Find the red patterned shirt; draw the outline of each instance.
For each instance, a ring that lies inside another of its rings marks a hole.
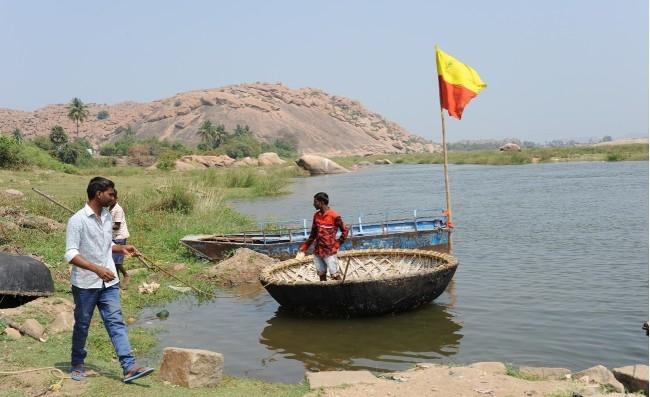
[[[300,247],[300,251],[305,252],[315,240],[314,255],[324,257],[336,254],[340,245],[344,242],[348,235],[348,230],[342,220],[340,215],[332,209],[328,209],[323,215],[319,210],[314,214],[310,236]],[[338,230],[342,231],[339,240],[335,239]]]

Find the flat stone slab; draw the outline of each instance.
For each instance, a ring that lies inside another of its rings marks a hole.
[[[377,378],[368,371],[364,370],[359,371],[333,371],[311,372],[306,372],[306,377],[312,390],[314,389],[356,384],[362,383],[369,384],[373,384],[381,382],[381,380]]]
[[[564,368],[537,367],[536,367],[519,367],[520,373],[527,375],[531,375],[543,380],[549,379],[560,380],[566,379],[567,375],[571,376],[571,370]]]
[[[488,374],[499,374],[504,375],[507,373],[507,369],[504,363],[500,362],[477,362],[469,365],[470,368],[474,368],[483,371]]]
[[[613,369],[612,372],[618,381],[621,381],[628,391],[634,392],[644,390],[646,395],[648,395],[649,389],[649,366],[640,364],[638,365],[632,365]]]

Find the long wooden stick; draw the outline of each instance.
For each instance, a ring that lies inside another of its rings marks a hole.
[[[201,290],[187,282],[181,279],[161,266],[157,264],[143,254],[137,257],[143,265],[144,264],[147,268],[154,270],[158,270],[162,272],[168,276],[174,279],[192,289],[199,293],[212,298],[215,294]]]
[[[346,266],[345,268],[343,277],[341,283],[345,282],[346,277],[348,269],[348,267],[350,263],[351,258],[350,256],[347,260]]]
[[[75,213],[73,210],[66,206],[62,204],[45,193],[40,191],[36,188],[32,188],[32,190],[48,200],[57,205],[65,209],[71,213],[73,214]]]
[[[168,276],[178,281],[194,290],[199,293],[210,297],[214,297],[214,294],[209,292],[203,291],[197,288],[185,281],[176,276],[168,271],[145,256],[141,254],[142,255],[137,257],[146,267],[151,269],[155,271],[158,270],[164,273]],[[72,214],[76,213],[73,210],[62,204],[45,193],[40,191],[36,188],[32,188],[32,190],[57,205],[67,210]]]
[[[448,224],[452,222],[452,215],[451,202],[449,182],[448,169],[448,155],[446,139],[445,123],[443,110],[441,102],[440,113],[441,117],[442,133],[443,159],[444,157],[443,166],[444,172],[444,176],[446,199],[446,204],[447,220]],[[448,237],[449,251],[451,252],[453,247],[452,238],[452,233],[448,233]]]

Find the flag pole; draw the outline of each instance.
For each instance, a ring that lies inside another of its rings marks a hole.
[[[442,132],[443,160],[444,180],[445,184],[446,204],[447,223],[448,225],[452,224],[452,217],[451,202],[449,182],[448,169],[448,155],[446,139],[445,121],[444,116],[443,110],[442,103],[440,109]],[[449,252],[451,252],[453,247],[451,229],[448,235],[448,240]]]

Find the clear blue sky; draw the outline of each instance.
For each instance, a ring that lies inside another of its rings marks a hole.
[[[515,137],[539,142],[610,135],[614,137],[648,136],[648,0],[502,1],[182,1],[58,1],[0,0],[0,107],[30,110],[52,103],[64,103],[77,96],[86,102],[115,103],[128,100],[147,101],[167,97],[179,92],[255,81],[282,82],[292,88],[309,86],[354,99],[415,133],[438,141],[441,134],[433,44],[475,68],[489,86],[466,109],[462,121],[448,120],[449,140]]]

